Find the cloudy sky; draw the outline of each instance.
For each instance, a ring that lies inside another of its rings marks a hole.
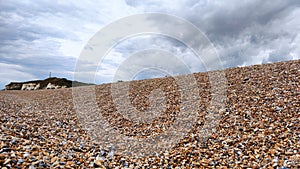
[[[26,0],[20,1],[0,0],[0,88],[12,81],[24,81],[36,79],[43,79],[48,77],[49,71],[54,76],[74,79],[74,73],[78,59],[84,48],[92,37],[108,25],[125,17],[137,14],[150,13],[160,13],[180,17],[193,24],[207,36],[219,55],[220,60],[224,68],[257,64],[287,60],[300,59],[300,0],[230,0],[224,1],[198,0],[136,1],[132,0],[108,1],[101,0],[89,1],[64,0],[60,1],[46,0]],[[118,68],[122,67],[129,68],[121,65],[129,59],[133,65],[146,65],[142,62],[149,62],[149,49],[159,51],[151,53],[159,55],[152,58],[161,62],[173,64],[169,60],[172,55],[183,61],[190,72],[205,71],[205,66],[194,61],[195,57],[191,49],[179,40],[161,35],[140,34],[126,39],[113,46],[102,61],[91,66],[98,65],[94,73],[90,69],[81,73],[95,76],[94,81],[84,76],[77,80],[99,83],[105,83],[113,80]],[[133,78],[144,78],[183,73],[187,72],[170,72],[151,67],[143,69],[136,73]],[[170,30],[179,32],[183,30],[167,21],[164,25],[170,26]],[[86,62],[85,68],[91,63]],[[151,18],[158,20],[162,18]],[[201,58],[205,60],[210,58]]]

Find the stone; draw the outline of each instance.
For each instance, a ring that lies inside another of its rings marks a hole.
[[[52,157],[54,158],[51,158],[50,162],[52,163],[56,162],[58,158],[56,157]]]

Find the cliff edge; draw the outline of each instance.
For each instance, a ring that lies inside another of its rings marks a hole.
[[[23,82],[12,82],[5,86],[5,90],[33,90],[48,89],[52,89],[67,88],[80,86],[93,85],[91,84],[76,81],[72,81],[65,78],[62,78],[52,77],[42,80],[38,80]]]

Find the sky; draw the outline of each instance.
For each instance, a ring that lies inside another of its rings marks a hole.
[[[108,25],[129,16],[137,14],[154,13],[166,14],[182,18],[194,25],[207,37],[217,52],[223,68],[244,66],[289,60],[300,59],[300,0],[228,0],[224,1],[198,0],[135,1],[131,0],[116,0],[112,1],[92,0],[83,1],[75,0],[64,0],[60,1],[50,0],[25,0],[21,1],[5,0],[0,0],[0,89],[10,82],[24,81],[47,78],[50,71],[53,76],[74,79],[74,73],[82,52],[91,38]],[[89,68],[76,80],[100,84],[116,80],[116,72],[129,71],[132,65],[141,65],[132,78],[138,79],[181,74],[192,72],[206,71],[205,66],[199,62],[195,62],[195,54],[189,46],[177,39],[155,34],[142,34],[132,37],[128,37],[114,45],[101,62],[92,64],[93,72]],[[161,70],[157,68],[148,66],[147,69],[141,69],[145,62],[162,63],[173,65],[182,61],[185,65],[184,69],[178,69],[178,64],[169,70]],[[170,27],[170,31],[179,32],[183,30],[176,26],[166,22],[161,18],[150,18]],[[123,66],[129,63],[125,60],[130,60],[130,66]],[[85,67],[89,67],[90,63],[86,62]],[[85,76],[94,76],[92,80]],[[186,39],[194,37],[190,35]],[[172,56],[176,58],[170,60]]]

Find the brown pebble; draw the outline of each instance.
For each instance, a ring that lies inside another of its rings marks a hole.
[[[104,168],[106,167],[104,166],[102,161],[100,160],[96,160],[94,161],[95,167]]]
[[[53,159],[52,157],[50,162],[52,163],[56,162],[58,158],[57,157],[53,157]]]
[[[63,156],[60,160],[61,162],[65,162],[66,160]]]
[[[5,154],[0,154],[0,160],[4,160],[6,156]]]
[[[74,162],[72,161],[68,161],[66,164],[66,165],[73,166],[74,164]]]

